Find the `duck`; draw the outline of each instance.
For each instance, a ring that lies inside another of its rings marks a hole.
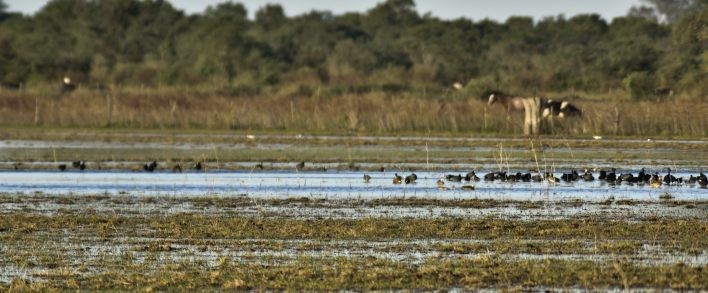
[[[441,179],[438,179],[436,183],[438,187],[441,187],[445,185],[445,180],[444,182],[443,178],[439,178]]]
[[[371,176],[367,174],[364,174],[363,177],[363,179],[365,183],[369,183],[371,179]]]
[[[532,177],[531,173],[526,173],[521,176],[521,181],[526,182],[530,182],[532,178]]]
[[[202,162],[200,161],[199,161],[193,166],[192,170],[193,169],[197,171],[201,171],[203,168]]]
[[[555,184],[560,182],[560,179],[559,179],[553,175],[555,174],[547,172],[545,177],[548,182],[552,184]]]
[[[80,161],[73,161],[72,163],[72,167],[75,168],[79,168],[82,162],[83,161],[78,160]]]
[[[403,179],[402,176],[401,176],[396,173],[394,176],[393,180],[393,184],[401,184]]]
[[[462,190],[474,190],[475,188],[475,186],[473,185],[464,185],[459,188]]]
[[[415,182],[417,179],[417,175],[414,173],[412,173],[412,174],[405,177],[405,183],[408,184],[415,183]]]
[[[651,176],[649,183],[652,188],[656,188],[660,187],[662,183],[659,177],[658,172],[655,172],[655,174]]]
[[[263,162],[259,162],[261,163],[256,164],[254,168],[259,170],[263,170],[264,169]]]
[[[182,173],[183,169],[182,171],[182,166],[179,164],[175,164],[172,169],[173,172],[176,173]]]
[[[61,171],[65,171],[67,169],[67,165],[65,164],[60,164],[59,163],[58,168]]]
[[[79,170],[81,170],[81,171],[85,170],[87,166],[86,165],[84,161],[81,161],[81,162],[79,166]]]
[[[594,177],[592,173],[587,169],[585,169],[585,172],[583,176],[583,180],[586,181],[594,181]]]

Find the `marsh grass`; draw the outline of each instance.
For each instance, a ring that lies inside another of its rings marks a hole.
[[[337,133],[395,134],[406,133],[484,133],[521,134],[522,115],[507,116],[503,109],[494,107],[485,110],[485,102],[475,98],[426,98],[414,95],[393,95],[377,92],[354,95],[330,96],[251,96],[233,97],[210,93],[199,93],[175,89],[161,92],[120,89],[112,93],[103,93],[83,90],[61,97],[29,92],[4,92],[0,97],[0,125],[9,126],[66,127],[100,128],[105,127],[129,129],[193,129]],[[690,100],[655,102],[581,100],[576,102],[583,110],[583,119],[554,120],[554,127],[549,133],[556,135],[612,135],[705,137],[708,132],[708,119],[704,115],[708,110],[708,104]],[[618,108],[620,123],[616,124],[615,108]]]

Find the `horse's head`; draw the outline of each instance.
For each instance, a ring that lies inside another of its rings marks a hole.
[[[496,102],[498,98],[497,99],[496,95],[493,93],[489,95],[489,97],[487,105],[490,106]]]

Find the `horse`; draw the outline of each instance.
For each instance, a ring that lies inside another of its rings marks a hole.
[[[560,118],[571,117],[578,117],[582,116],[582,111],[577,107],[567,101],[556,101],[549,99],[544,102],[542,113],[542,118],[546,118],[552,115]]]
[[[508,95],[504,93],[495,91],[487,92],[488,100],[487,106],[490,106],[496,103],[503,105],[507,109],[507,113],[518,111],[524,111],[524,106],[522,102],[523,98],[519,96]]]

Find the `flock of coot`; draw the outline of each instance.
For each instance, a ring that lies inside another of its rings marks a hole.
[[[702,187],[708,186],[708,177],[701,171],[697,176],[691,175],[687,178],[674,176],[671,172],[671,168],[667,168],[667,172],[664,176],[659,175],[659,172],[647,173],[643,167],[636,175],[630,172],[622,173],[617,173],[616,167],[608,170],[600,169],[597,178],[591,171],[587,169],[581,174],[574,170],[557,177],[552,172],[546,172],[543,174],[535,174],[518,172],[514,173],[501,171],[489,172],[482,177],[484,181],[523,182],[542,182],[547,181],[550,183],[555,184],[562,181],[567,182],[584,181],[588,182],[597,180],[606,182],[610,184],[620,184],[624,183],[642,185],[648,184],[652,187],[658,187],[662,185],[682,185],[687,184],[692,185],[697,184]],[[463,176],[462,174],[449,174],[437,181],[438,187],[444,187],[445,181],[454,182],[463,182],[478,181],[482,180],[473,170]],[[417,179],[417,175],[414,173],[405,177],[396,173],[393,178],[393,184],[409,184],[414,183]],[[364,182],[367,183],[372,179],[370,175],[364,174]]]

